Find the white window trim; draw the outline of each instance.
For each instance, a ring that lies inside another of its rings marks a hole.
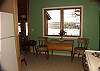
[[[68,6],[56,7],[52,7],[42,8],[42,12],[43,24],[43,37],[55,38],[59,38],[59,36],[45,36],[44,33],[44,11],[45,9],[49,9],[62,8],[72,8],[77,7],[81,7],[81,36],[79,37],[83,37],[83,5],[78,5],[80,6]],[[76,37],[64,37],[67,38],[78,38]]]

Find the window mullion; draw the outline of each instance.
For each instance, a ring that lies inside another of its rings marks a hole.
[[[46,16],[47,11],[45,9],[44,12],[44,19],[45,25],[44,26],[45,28],[44,29],[45,33],[43,34],[48,35],[48,23],[47,14]]]
[[[64,29],[64,25],[63,27],[64,23],[64,17],[63,13],[64,15],[63,9],[59,10],[61,11],[61,18],[60,29]]]

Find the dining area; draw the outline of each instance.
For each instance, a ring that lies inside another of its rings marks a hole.
[[[52,39],[45,37],[41,37],[38,41],[37,39],[36,52],[37,57],[40,53],[41,54],[46,55],[46,58],[49,59],[49,55],[54,55],[52,54],[56,51],[57,53],[57,51],[61,51],[67,54],[67,53],[71,53],[69,54],[71,58],[71,62],[73,62],[74,57],[78,56],[76,57],[81,58],[82,58],[83,55],[86,49],[88,49],[88,47],[89,39],[84,37],[84,38],[70,39],[65,39],[61,40],[58,38],[56,39],[52,38]]]
[[[79,60],[80,61],[84,64],[82,64],[84,69],[84,70],[89,71],[99,71],[100,61],[100,55],[98,58],[94,56],[93,52],[94,53],[95,52],[99,52],[100,54],[100,51],[97,51],[89,50],[88,43],[89,45],[89,39],[84,37],[84,38],[71,39],[61,40],[57,38],[58,39],[51,39],[46,37],[42,37],[35,41],[35,45],[34,46],[32,44],[34,43],[32,41],[31,45],[27,45],[25,44],[26,46],[33,46],[32,49],[33,49],[33,53],[37,56],[35,57],[39,57],[40,55],[44,55],[48,61],[50,59],[51,55],[54,55],[55,57],[55,53],[58,51],[62,51],[63,53],[63,50],[66,55],[69,51],[70,55],[70,62],[72,63],[76,60],[73,60],[77,57]],[[85,54],[85,58],[84,60],[84,56]]]

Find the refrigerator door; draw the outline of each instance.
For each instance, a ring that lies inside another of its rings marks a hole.
[[[10,13],[0,12],[0,39],[3,38],[5,38],[11,36],[15,36],[14,25],[14,23],[13,14]]]
[[[1,39],[0,41],[0,61],[1,61]],[[1,62],[0,62],[0,63],[1,63]]]
[[[0,12],[0,64],[3,70],[4,71],[18,71],[18,70],[17,55],[16,54],[15,39],[17,38],[15,38],[14,23],[13,14],[9,13]]]
[[[0,61],[2,69],[5,71],[18,71],[17,59],[16,55],[16,51],[15,48],[16,50],[15,45],[15,37],[13,37],[9,38],[0,40],[1,44],[0,48],[1,47],[2,47],[1,50],[1,61],[0,59],[1,63]]]

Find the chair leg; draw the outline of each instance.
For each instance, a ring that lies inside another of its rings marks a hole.
[[[53,49],[52,51],[52,56],[53,54]]]
[[[78,59],[80,55],[81,54],[78,54]]]
[[[36,46],[34,46],[35,50],[34,50],[37,57],[38,53]]]
[[[73,62],[74,56],[75,55],[72,51],[71,53],[71,62]]]
[[[49,51],[44,52],[46,53],[46,58],[49,59]]]

